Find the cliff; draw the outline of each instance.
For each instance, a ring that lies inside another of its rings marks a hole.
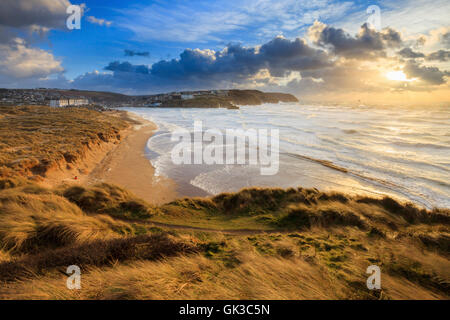
[[[192,99],[180,100],[168,100],[163,102],[159,107],[192,108],[219,108],[238,109],[237,105],[260,105],[266,103],[293,102],[298,102],[298,99],[294,96],[290,94],[273,92],[268,93],[257,90],[229,90],[227,95],[209,94],[204,94],[200,96],[196,96]]]
[[[257,90],[230,90],[227,97],[229,101],[235,104],[244,105],[259,105],[265,103],[293,102],[298,102],[298,99],[294,96],[290,94],[273,92],[269,93],[264,92]]]

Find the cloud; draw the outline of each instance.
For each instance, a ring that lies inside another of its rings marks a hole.
[[[355,65],[350,63],[343,63],[332,67],[302,73],[302,78],[299,82],[299,86],[302,92],[309,91],[315,88],[316,92],[322,92],[325,90],[329,91],[352,90],[360,90],[360,87],[367,91],[367,87],[364,83],[365,79],[372,75],[372,70],[366,69],[355,68]]]
[[[368,16],[365,10],[370,4],[377,4],[381,9],[381,27],[389,27],[396,30],[401,30],[404,38],[419,34],[424,34],[448,24],[448,13],[450,10],[450,2],[447,0],[434,0],[431,4],[430,0],[401,0],[389,1],[384,0],[380,1],[353,1],[352,6],[358,9],[345,15],[345,19],[341,19],[337,21],[333,21],[333,25],[337,26],[353,33],[358,31],[361,24],[367,21]]]
[[[450,74],[449,72],[439,70],[437,67],[420,66],[417,62],[410,60],[406,64],[403,70],[408,78],[418,78],[426,83],[433,85],[440,85],[446,83],[445,77],[449,76]]]
[[[22,39],[30,40],[36,35],[40,38],[44,38],[51,29],[62,29],[66,28],[66,20],[68,16],[65,9],[72,4],[67,0],[14,0],[2,0],[0,14],[0,43],[7,43],[20,35]],[[80,6],[85,9],[85,4]]]
[[[104,68],[104,72],[88,73],[76,78],[72,83],[75,87],[118,91],[139,93],[220,88],[240,88],[251,87],[269,90],[286,91],[307,96],[315,95],[319,96],[355,92],[360,93],[402,91],[425,91],[446,83],[448,73],[433,66],[420,65],[415,59],[422,58],[441,58],[442,52],[433,53],[427,56],[408,47],[396,52],[393,49],[404,43],[398,31],[391,29],[376,31],[363,25],[359,33],[352,36],[340,29],[333,28],[316,22],[310,29],[309,36],[318,47],[308,44],[304,39],[298,38],[292,40],[279,36],[261,45],[248,47],[238,44],[229,44],[221,50],[201,49],[184,49],[176,59],[158,61],[151,65],[133,64],[128,61],[112,61]],[[399,68],[398,56],[410,59],[401,67],[409,79],[414,78],[418,80],[410,83],[388,81],[385,74],[390,70]]]
[[[134,56],[138,56],[149,57],[149,52],[145,51],[143,52],[131,50],[125,49],[124,52],[125,52],[125,56],[133,57]]]
[[[0,25],[12,27],[16,28],[27,27],[34,25],[50,28],[61,28],[65,26],[67,16],[66,9],[71,3],[67,0],[2,0],[0,14]]]
[[[386,28],[379,32],[369,27],[367,23],[362,25],[358,34],[352,36],[344,31],[343,29],[331,27],[316,20],[308,31],[308,36],[313,43],[324,48],[330,47],[336,55],[352,58],[360,59],[373,58],[386,56],[386,49],[400,46],[402,42],[400,33],[390,28]]]
[[[31,48],[27,46],[25,40],[18,38],[8,44],[0,44],[0,75],[15,78],[39,78],[46,77],[52,74],[61,72],[64,70],[59,60],[56,60],[52,54],[44,50],[35,48]]]
[[[426,44],[427,38],[424,36],[422,35],[418,37],[415,43],[415,47],[417,48],[418,47],[422,47]]]
[[[43,37],[49,30],[59,28],[65,28],[67,15],[66,10],[70,3],[68,0],[36,0],[32,1],[22,0],[2,0],[0,14],[0,83],[12,84],[19,80],[26,83],[30,83],[38,79],[44,79],[52,75],[59,74],[64,71],[60,61],[54,57],[52,53],[42,49],[30,47],[29,42],[30,35],[37,34]],[[23,36],[19,37],[18,35],[21,31],[25,31]]]
[[[117,61],[109,63],[109,65],[104,68],[106,70],[116,72],[139,73],[144,74],[149,74],[150,72],[149,68],[147,66],[143,65],[132,65],[131,63],[127,62],[122,62]]]
[[[403,48],[403,49],[398,52],[397,52],[401,57],[411,59],[419,58],[423,58],[426,56],[422,53],[413,51],[411,48]]]
[[[5,43],[11,41],[12,39],[16,37],[16,35],[11,28],[2,26],[0,26],[0,44],[3,43]]]
[[[37,35],[41,38],[45,36],[51,29],[62,29],[66,27],[67,14],[65,9],[72,4],[67,0],[2,0],[0,14],[0,85],[7,87],[15,87],[32,86],[37,83],[43,82],[55,85],[65,85],[65,80],[57,82],[52,82],[56,75],[60,81],[64,70],[59,59],[54,57],[51,52],[38,48],[31,47],[29,43],[34,43],[34,36]]]
[[[447,33],[442,34],[441,39],[442,43],[445,47],[446,48],[450,48],[450,32],[445,32]]]
[[[280,0],[276,1],[268,0],[222,0],[214,1],[192,0],[188,2],[182,1],[174,1],[167,3],[160,1],[145,5],[137,5],[121,11],[122,16],[117,19],[119,25],[134,32],[136,39],[143,41],[157,40],[173,42],[189,42],[202,43],[214,41],[219,42],[236,32],[244,32],[248,35],[264,41],[280,34],[298,35],[302,28],[312,23],[316,19],[338,18],[344,16],[346,12],[352,8],[352,4],[348,1],[322,0],[317,1],[305,0]]]
[[[428,56],[427,54],[426,60],[431,61],[436,61],[445,62],[450,60],[450,51],[446,50],[438,50],[438,51],[431,53]]]
[[[109,85],[114,88],[133,88],[137,90],[150,90],[154,92],[169,88],[178,90],[185,89],[204,89],[237,86],[256,82],[255,78],[262,70],[266,71],[266,79],[259,78],[257,82],[272,81],[277,78],[287,77],[294,72],[299,72],[305,70],[312,70],[332,65],[330,58],[323,50],[311,48],[303,39],[290,40],[282,37],[278,37],[258,47],[244,47],[239,44],[230,44],[221,51],[193,49],[185,49],[177,59],[159,61],[150,66],[146,65],[134,65],[127,61],[112,61],[104,69],[107,73],[89,73],[74,79],[74,85],[85,88],[89,86],[94,87],[98,85],[103,87]]]
[[[319,68],[330,64],[328,57],[325,52],[308,46],[304,40],[299,38],[291,41],[282,37],[277,37],[258,48],[252,47],[244,47],[239,44],[231,44],[221,51],[216,52],[212,50],[187,49],[180,54],[180,59],[175,59],[168,61],[161,61],[153,65],[151,69],[151,74],[159,77],[168,78],[184,78],[188,79],[206,77],[204,76],[234,79],[246,79],[256,74],[262,69],[268,69],[271,75],[277,77],[286,75],[292,71],[298,71]]]
[[[450,27],[448,26],[444,26],[429,31],[427,36],[426,34],[427,44],[427,45],[433,47],[439,47],[450,48]]]
[[[69,81],[62,76],[63,69],[59,60],[48,51],[30,48],[23,39],[15,41],[16,36],[0,23],[0,43],[6,43],[0,50],[0,82],[5,83],[10,76],[12,83],[20,78],[22,84],[50,85],[83,89],[113,91],[135,94],[178,90],[228,88],[256,88],[289,92],[303,95],[332,96],[337,93],[353,93],[431,90],[437,87],[444,88],[449,73],[432,65],[433,61],[448,61],[448,51],[433,47],[438,43],[444,46],[447,29],[443,28],[434,33],[428,32],[417,41],[419,35],[405,37],[397,29],[387,28],[378,31],[363,24],[356,33],[351,34],[342,29],[316,21],[308,30],[308,40],[296,36],[306,30],[304,21],[296,21],[298,11],[303,13],[311,23],[323,13],[332,15],[327,6],[336,2],[326,0],[314,1],[304,1],[282,0],[276,3],[265,0],[261,0],[256,4],[247,0],[231,1],[223,14],[208,15],[212,9],[219,10],[216,3],[202,2],[205,8],[179,1],[175,6],[177,13],[160,2],[139,11],[140,7],[133,7],[135,23],[127,26],[143,38],[201,42],[200,49],[184,49],[176,59],[161,60],[151,64],[135,64],[129,61],[106,61],[103,70],[87,72]],[[220,40],[221,36],[237,30],[259,34],[262,40],[257,44],[247,46],[237,43],[230,43],[221,49],[204,44],[212,40]],[[403,69],[409,79],[418,79],[407,83],[387,81],[386,72]],[[150,52],[124,49],[125,57],[148,57]],[[28,25],[44,32],[56,26],[49,23]],[[109,21],[89,16],[87,21],[109,27]],[[295,37],[277,36],[272,34],[295,33]],[[114,20],[114,25],[123,26],[124,20]],[[35,2],[51,5],[51,1],[39,0]],[[141,20],[148,17],[149,11],[153,18],[147,22]],[[348,7],[331,6],[345,12]],[[414,44],[425,45],[420,51]]]
[[[96,24],[102,26],[110,27],[112,24],[112,22],[104,19],[97,18],[93,16],[87,16],[87,20],[91,23]]]

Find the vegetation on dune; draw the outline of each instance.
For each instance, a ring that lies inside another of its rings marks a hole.
[[[61,193],[65,198],[74,203],[84,211],[88,213],[101,213],[123,218],[150,218],[157,210],[148,204],[132,195],[131,193],[117,186],[116,186],[103,183],[90,188],[85,188],[81,186],[71,186],[61,191]]]
[[[425,210],[387,198],[350,197],[336,193],[323,193],[313,189],[245,189],[237,193],[226,193],[210,198],[181,199],[159,207],[150,206],[119,187],[103,184],[89,188],[69,186],[48,190],[26,179],[0,179],[2,189],[0,199],[0,264],[1,298],[70,299],[399,299],[448,299],[450,295],[449,278],[449,210]],[[243,233],[231,235],[151,226],[150,222],[163,217],[179,224],[195,218],[210,225],[223,226],[235,219],[268,227],[272,233]],[[83,271],[82,290],[68,290],[60,273],[71,264],[79,265]],[[367,265],[379,265],[382,270],[382,290],[369,291],[365,285]],[[118,220],[112,217],[128,218]]]
[[[12,282],[10,277],[0,292],[0,299],[13,295],[20,298],[51,299],[224,299],[443,299],[449,298],[448,275],[448,261],[432,252],[424,252],[407,241],[403,240],[390,243],[383,240],[368,241],[366,236],[349,229],[329,233],[322,230],[311,232],[246,236],[228,236],[206,233],[179,234],[172,236],[174,242],[185,249],[178,251],[163,251],[163,260],[137,252],[136,257],[129,248],[134,246],[126,246],[125,255],[116,260],[123,263],[112,263],[108,249],[86,246],[87,252],[75,250],[75,254],[65,255],[73,251],[64,250],[64,254],[46,254],[7,264],[0,264],[0,273],[12,276],[7,270],[33,270],[32,278],[25,272],[20,273],[31,281]],[[82,264],[83,271],[82,290],[66,290],[64,278],[57,273],[49,273],[47,268],[67,264],[70,260]],[[382,290],[371,291],[365,286],[367,265],[378,264],[382,270]],[[155,241],[153,236],[143,239]]]
[[[96,240],[85,244],[68,246],[52,250],[47,250],[34,254],[0,264],[0,281],[13,281],[25,277],[31,273],[34,275],[40,274],[47,270],[72,265],[76,265],[81,266],[85,269],[93,266],[98,266],[111,265],[118,262],[123,262],[129,260],[154,260],[177,255],[181,253],[192,253],[197,251],[196,246],[185,242],[175,241],[164,234],[155,234],[151,235],[142,235],[133,237],[121,238],[106,240]]]
[[[52,108],[44,106],[22,106],[20,107],[0,107],[0,176],[12,176],[16,175],[29,176],[44,176],[48,170],[59,167],[71,166],[75,162],[83,158],[87,151],[105,142],[118,142],[121,138],[120,131],[128,126],[128,122],[118,117],[112,116],[99,112],[82,108]]]
[[[34,252],[44,248],[55,248],[76,243],[86,243],[95,239],[108,239],[132,232],[131,228],[125,223],[114,220],[108,216],[104,215],[89,216],[73,203],[49,190],[32,183],[24,183],[20,187],[4,189],[0,192],[0,241],[2,249],[14,252]],[[6,179],[0,179],[0,183]]]
[[[274,188],[248,188],[235,193],[224,193],[209,199],[187,198],[178,200],[162,206],[161,210],[164,214],[154,216],[154,220],[168,223],[176,221],[186,225],[207,227],[214,226],[224,229],[230,228],[275,230],[279,229],[288,230],[308,229],[315,227],[353,226],[370,233],[382,235],[387,232],[394,232],[404,227],[412,227],[422,225],[437,225],[450,223],[450,209],[437,209],[431,210],[421,209],[409,203],[403,204],[389,197],[379,199],[362,196],[351,197],[340,193],[331,192],[327,193],[321,192],[315,189],[295,188],[284,189]],[[428,238],[430,246],[434,241]]]

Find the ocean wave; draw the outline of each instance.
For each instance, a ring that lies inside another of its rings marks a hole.
[[[450,146],[443,145],[439,144],[430,143],[412,142],[404,141],[400,141],[396,140],[398,141],[392,141],[393,144],[399,146],[403,147],[418,148],[425,148],[444,149],[449,149],[450,151]]]
[[[390,181],[366,175],[350,169],[337,165],[330,161],[297,154],[288,153],[287,155],[299,159],[311,161],[336,171],[353,176],[373,184],[379,185],[394,192],[401,194],[407,198],[412,199],[428,208],[432,207],[431,203],[430,203],[423,193],[418,194],[410,189],[403,186]]]

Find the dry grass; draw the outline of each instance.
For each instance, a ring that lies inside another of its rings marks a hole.
[[[31,183],[27,183],[22,186],[3,190],[0,194],[0,244],[3,249],[13,251],[34,251],[46,247],[58,247],[78,243],[85,243],[94,239],[107,239],[131,232],[131,228],[124,222],[116,221],[105,215],[90,216],[85,213],[77,206],[52,191]]]
[[[156,260],[164,257],[177,255],[182,253],[187,254],[197,251],[196,247],[191,244],[173,240],[166,235],[161,233],[153,235],[143,235],[135,237],[128,237],[120,239],[102,240],[97,240],[84,244],[43,251],[36,254],[30,255],[6,262],[0,264],[0,281],[14,281],[31,275],[35,276],[49,270],[60,267],[64,268],[70,265],[78,265],[83,271],[92,266],[98,266],[109,265],[130,260]]]
[[[130,125],[125,120],[99,112],[82,108],[52,108],[44,106],[23,106],[21,107],[0,107],[0,176],[14,176],[18,174],[25,176],[45,176],[46,172],[53,168],[70,164],[82,158],[88,150],[104,142],[121,140],[120,131]]]
[[[0,247],[0,298],[67,299],[416,299],[446,299],[450,298],[449,273],[449,231],[448,210],[427,211],[387,198],[382,199],[354,198],[334,193],[322,193],[313,189],[247,189],[235,194],[224,194],[208,199],[182,199],[161,207],[152,207],[118,187],[102,184],[89,188],[68,186],[57,189],[47,189],[26,180],[8,178],[0,180]],[[225,235],[218,233],[162,230],[140,222],[142,218],[162,216],[171,216],[178,224],[195,216],[211,223],[211,217],[224,220],[250,218],[261,225],[269,225],[272,230],[280,229],[281,233],[246,235]],[[64,268],[74,263],[83,269],[82,291],[69,291],[65,286]],[[382,270],[382,291],[370,291],[365,287],[367,265],[378,264]],[[134,223],[117,220],[103,214],[119,217],[133,217]]]
[[[284,299],[291,298],[303,299],[308,298],[313,299],[336,298],[336,296],[327,293],[327,282],[319,270],[302,261],[288,261],[278,258],[265,257],[250,254],[242,265],[235,269],[226,269],[214,261],[200,255],[174,258],[159,262],[137,262],[131,265],[119,266],[108,269],[92,269],[83,279],[83,290],[75,292],[65,289],[64,284],[60,279],[40,279],[24,285],[17,294],[17,298],[24,297],[38,299],[51,299],[57,297],[67,299],[194,299],[255,299],[262,297],[269,299]],[[18,288],[11,286],[7,292],[12,292]],[[24,289],[31,290],[25,295]]]
[[[449,276],[448,261],[431,252],[424,252],[407,242],[389,243],[384,240],[368,241],[366,236],[351,229],[337,231],[331,235],[318,229],[307,233],[278,234],[243,237],[200,234],[189,235],[190,239],[195,239],[201,243],[203,253],[165,258],[159,261],[137,261],[105,267],[89,267],[82,272],[82,290],[68,290],[65,286],[66,276],[57,274],[47,275],[33,274],[32,280],[4,283],[4,288],[0,290],[0,298],[55,299],[449,299],[448,285],[443,278]],[[380,265],[382,272],[382,291],[369,291],[365,285],[366,277],[365,270],[370,263]],[[411,262],[415,265],[407,275],[392,271],[393,266],[409,267]],[[184,235],[177,241],[185,241],[188,236]]]
[[[117,217],[141,219],[150,217],[156,213],[156,209],[143,201],[143,200],[137,198],[129,192],[117,186],[103,183],[90,188],[86,188],[79,186],[75,186],[69,187],[61,191],[61,194],[70,201],[74,203],[85,212],[90,213],[100,213],[109,214]]]
[[[161,215],[154,216],[155,220],[162,222],[225,229],[289,230],[308,229],[315,226],[326,228],[337,226],[354,226],[362,230],[370,231],[374,235],[382,235],[406,228],[418,228],[422,225],[444,225],[446,229],[450,223],[450,209],[427,210],[418,208],[410,203],[401,203],[388,197],[378,199],[365,197],[352,197],[339,193],[324,193],[315,189],[295,188],[284,189],[274,188],[247,188],[235,193],[223,193],[210,199],[188,198],[177,200],[161,207]],[[439,241],[431,240],[427,242],[431,245],[441,242],[448,242],[445,237],[441,237]]]

